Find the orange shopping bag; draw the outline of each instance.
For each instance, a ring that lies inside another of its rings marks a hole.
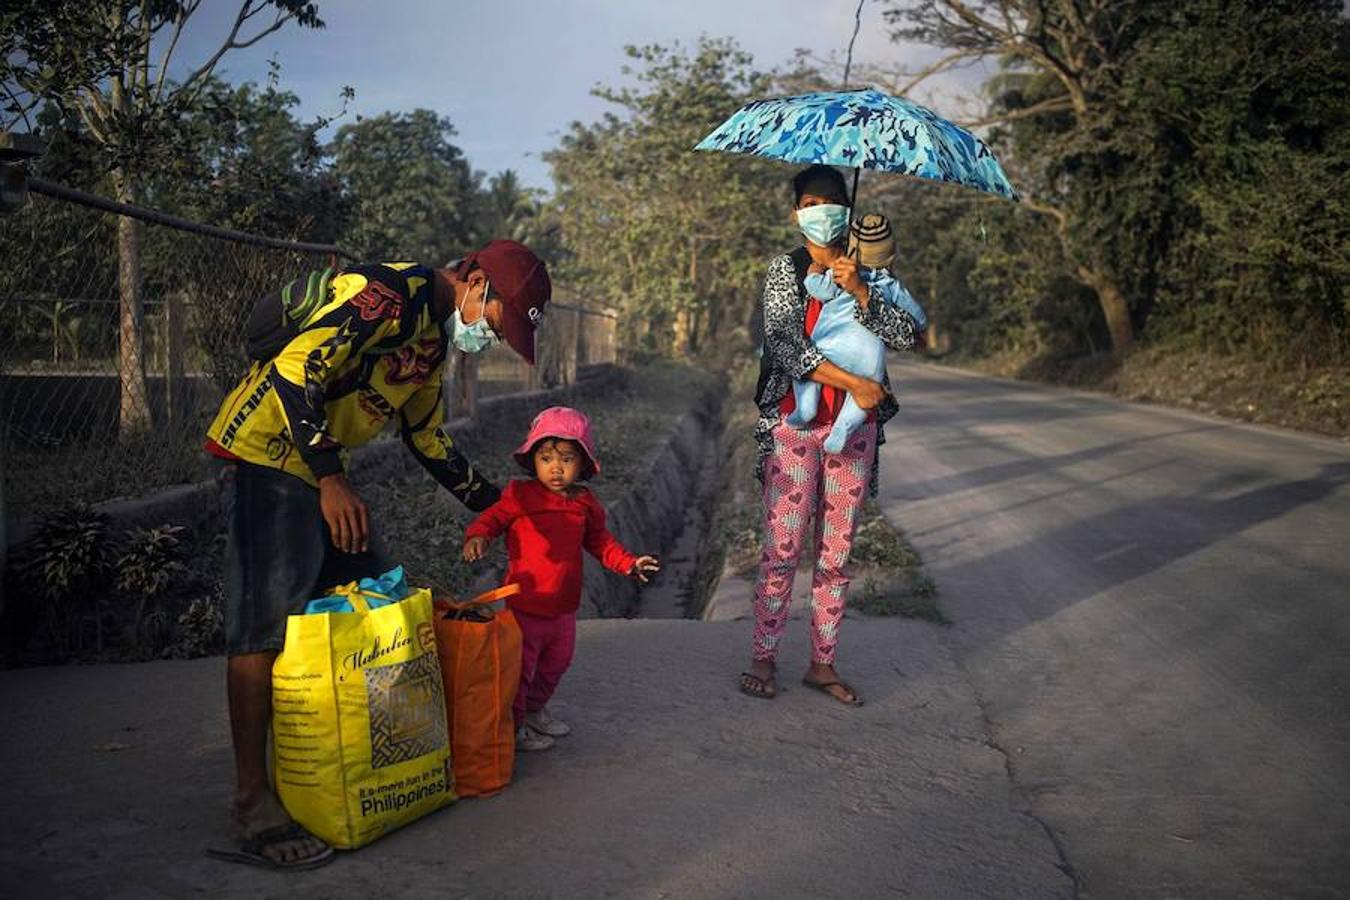
[[[514,756],[514,728],[512,706],[521,676],[521,631],[510,610],[494,611],[489,604],[521,592],[519,584],[509,584],[459,604],[442,598],[434,601],[434,625],[443,682],[456,791],[459,796],[487,795],[503,789],[511,779]]]

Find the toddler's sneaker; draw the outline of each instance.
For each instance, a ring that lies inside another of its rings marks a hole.
[[[515,742],[516,750],[528,752],[548,750],[554,746],[555,742],[552,737],[535,731],[527,725],[522,725],[517,730]]]
[[[551,716],[546,707],[535,712],[528,712],[525,718],[525,725],[539,734],[551,737],[561,737],[570,734],[571,728],[566,723]]]

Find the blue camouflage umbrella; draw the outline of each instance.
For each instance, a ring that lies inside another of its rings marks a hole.
[[[979,138],[917,103],[872,89],[814,93],[754,101],[741,108],[694,148],[698,150],[716,150],[755,155],[801,164],[816,163],[897,173],[942,182],[960,184],[1016,201],[1018,197],[994,155]],[[855,171],[854,190],[856,200],[857,175]]]

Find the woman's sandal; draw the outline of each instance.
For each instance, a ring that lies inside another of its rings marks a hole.
[[[850,685],[841,680],[826,682],[818,682],[803,677],[802,683],[807,687],[817,690],[846,705],[854,707],[861,707],[865,702]],[[830,688],[839,687],[847,694],[847,698],[841,696]]]
[[[749,672],[741,672],[740,690],[743,694],[761,699],[773,699],[777,694],[777,689],[772,674],[767,679]]]

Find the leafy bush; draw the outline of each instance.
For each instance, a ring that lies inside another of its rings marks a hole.
[[[77,504],[61,511],[41,524],[35,537],[22,547],[12,566],[12,595],[26,601],[27,613],[44,624],[48,637],[59,653],[82,649],[84,627],[93,606],[98,645],[103,645],[97,598],[111,569],[106,517],[84,504]]]
[[[193,599],[177,620],[178,629],[176,637],[162,653],[165,658],[188,659],[217,654],[224,650],[224,631],[223,606],[220,585],[209,595]]]
[[[170,585],[188,571],[181,561],[186,548],[183,537],[187,530],[180,526],[165,525],[155,528],[134,530],[128,537],[123,553],[117,563],[116,589],[122,596],[135,601],[135,612],[130,626],[142,651],[151,651],[161,645],[167,638],[169,618],[159,602]]]

